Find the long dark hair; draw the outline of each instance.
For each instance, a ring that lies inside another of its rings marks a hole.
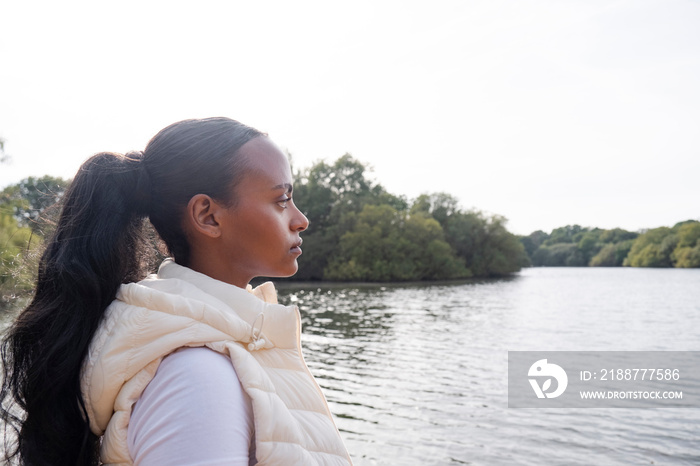
[[[25,465],[98,465],[98,437],[91,432],[80,388],[81,367],[89,345],[107,307],[121,284],[144,278],[145,249],[150,244],[143,235],[147,216],[176,261],[186,266],[189,261],[189,246],[180,224],[184,211],[191,196],[202,193],[226,203],[233,203],[233,189],[245,169],[236,154],[241,145],[263,133],[226,117],[199,120],[185,120],[166,127],[151,140],[144,151],[124,155],[104,152],[94,155],[82,165],[67,192],[58,224],[41,258],[34,297],[8,330],[2,342],[3,381],[0,396],[0,418],[4,421],[5,459]]]

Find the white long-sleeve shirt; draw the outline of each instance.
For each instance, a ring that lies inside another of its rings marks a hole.
[[[247,466],[255,464],[253,412],[250,399],[241,386],[235,371],[228,357],[204,347],[192,348],[182,348],[163,359],[154,377],[134,407],[128,429],[128,448],[135,465],[146,466],[175,465],[202,466]]]

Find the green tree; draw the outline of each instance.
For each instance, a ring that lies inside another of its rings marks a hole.
[[[550,235],[541,231],[537,231],[525,237],[520,238],[526,249],[532,265],[537,266],[620,266],[629,251],[633,239],[639,235],[619,228],[608,230],[597,228],[582,227],[578,225],[568,225],[554,229]]]
[[[552,231],[548,239],[544,241],[543,245],[548,246],[560,243],[577,243],[581,238],[582,234],[589,230],[578,225],[568,225],[563,227],[557,228]]]
[[[461,212],[459,205],[459,200],[451,194],[442,192],[421,195],[413,202],[411,209],[411,213],[423,212],[428,214],[436,220],[444,227],[450,217]]]
[[[445,239],[444,231],[438,220],[428,215],[415,213],[408,216],[405,222],[403,235],[406,240],[400,254],[409,258],[415,265],[416,271],[415,276],[420,279],[427,280],[450,278],[464,278],[472,275],[471,271],[464,267],[464,260],[460,260],[454,253],[452,248]]]
[[[696,268],[700,267],[700,222],[691,222],[678,223],[674,228],[677,232],[677,242],[676,246],[671,254],[671,258],[677,268]]]
[[[673,254],[673,258],[675,262],[675,266],[679,268],[700,268],[700,244],[692,248],[688,247],[675,250]]]
[[[672,228],[662,227],[649,230],[637,237],[624,264],[626,266],[647,267],[700,267],[700,222],[692,220],[677,223]]]
[[[605,244],[599,252],[590,260],[589,265],[595,267],[617,267],[622,266],[624,261],[632,247],[633,242],[632,238],[628,240]]]
[[[502,276],[517,272],[522,266],[530,264],[525,249],[518,238],[505,228],[506,218],[496,215],[488,216],[476,211],[456,212],[447,218],[444,228],[447,241],[456,252],[457,256],[464,260],[466,265],[475,276]]]
[[[523,266],[529,265],[529,260],[522,244],[516,236],[507,231],[505,227],[506,219],[500,216],[489,217],[478,211],[465,212],[460,209],[458,200],[452,194],[440,192],[420,195],[414,202],[411,208],[411,213],[429,215],[438,221],[444,230],[446,240],[459,258],[463,260],[469,270],[476,276],[502,276],[518,271]]]
[[[59,178],[46,175],[38,178],[30,177],[7,187],[0,194],[0,208],[3,212],[12,214],[17,220],[20,226],[29,227],[33,231],[47,235],[59,212],[59,203],[69,185],[69,181]]]
[[[593,256],[597,254],[601,247],[598,241],[600,234],[600,230],[590,231],[583,234],[577,245],[577,255],[580,259],[580,266],[587,266],[591,260]]]
[[[359,213],[365,205],[386,204],[399,211],[407,209],[407,202],[403,198],[391,195],[380,185],[371,180],[367,175],[368,167],[348,154],[346,154],[331,164],[321,161],[304,170],[298,171],[295,175],[294,199],[296,204],[309,219],[310,225],[304,236],[304,253],[299,260],[300,268],[294,280],[322,280],[330,258],[338,253],[340,239],[353,225],[353,215]]]
[[[602,243],[618,243],[623,241],[632,240],[636,238],[639,234],[635,232],[630,232],[626,230],[619,228],[615,228],[613,229],[605,230],[600,234],[599,241]]]
[[[40,178],[31,177],[7,187],[0,192],[0,292],[2,297],[0,306],[6,307],[17,297],[31,292],[44,235],[50,234],[55,217],[58,212],[57,203],[67,188],[68,182],[59,178],[45,176]]]
[[[537,230],[529,235],[520,237],[520,240],[524,247],[527,255],[531,260],[534,253],[537,248],[541,246],[543,242],[549,238],[548,234],[541,230]]]
[[[388,193],[383,187],[367,178],[367,166],[347,154],[332,163],[318,162],[311,167],[296,173],[295,202],[310,220],[310,227],[304,235],[305,253],[300,259],[300,268],[295,280],[406,280],[431,279],[468,276],[473,271],[478,276],[498,276],[513,273],[529,263],[525,250],[517,238],[506,230],[504,217],[487,217],[478,212],[462,212],[457,199],[448,193],[422,194],[409,206],[405,198]]]
[[[385,281],[418,280],[429,280],[453,278],[461,278],[471,275],[453,254],[451,248],[444,239],[442,228],[436,220],[420,213],[408,216],[387,204],[377,205],[366,204],[360,214],[353,214],[353,227],[341,237],[338,254],[331,260],[324,274],[325,278],[334,280]]]
[[[587,265],[579,249],[577,244],[561,242],[548,246],[543,245],[538,248],[533,255],[532,262],[534,266],[547,266],[551,267],[574,266],[583,266]]]
[[[41,237],[33,232],[30,228],[20,226],[15,218],[7,212],[0,211],[0,309],[7,309],[17,297],[23,296],[31,292],[35,273],[35,267],[42,241]]]
[[[624,261],[623,266],[642,267],[672,267],[672,262],[670,255],[674,248],[677,241],[671,229],[667,227],[659,227],[645,232],[636,238],[627,257]]]

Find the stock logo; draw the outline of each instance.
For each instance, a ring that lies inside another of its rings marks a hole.
[[[542,359],[535,362],[528,371],[529,381],[538,398],[555,398],[561,395],[565,391],[568,384],[568,378],[565,371],[558,365],[547,362],[547,359]],[[557,380],[556,389],[552,391],[548,391],[552,388],[552,379]],[[542,385],[537,381],[542,379]]]

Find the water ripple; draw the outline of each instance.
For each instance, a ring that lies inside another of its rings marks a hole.
[[[280,302],[297,304],[302,312],[303,340],[307,362],[323,389],[356,465],[543,464],[579,465],[602,464],[700,464],[698,425],[700,421],[699,409],[548,409],[520,410],[507,408],[507,350],[700,350],[700,270],[582,269],[528,269],[512,279],[435,285],[369,286],[284,284],[280,290]]]

